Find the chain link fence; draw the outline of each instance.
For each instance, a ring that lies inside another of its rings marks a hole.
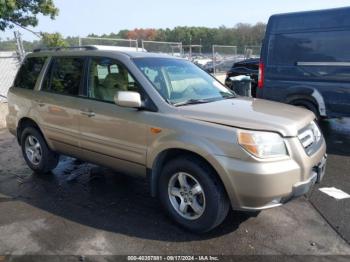
[[[15,51],[0,51],[0,129],[6,127],[5,119],[8,112],[7,101],[7,94],[9,89],[13,83],[15,77],[21,63],[21,56]]]
[[[233,63],[237,61],[238,58],[237,53],[237,46],[214,45],[213,45],[212,48],[212,70],[209,71],[215,75],[219,75],[226,74],[227,71],[232,67]]]
[[[100,45],[111,46],[126,47],[135,48],[136,51],[139,51],[138,41],[134,39],[125,39],[109,38],[89,37],[79,37],[78,40],[78,44],[79,46],[90,45]]]
[[[244,49],[244,57],[245,59],[254,58],[259,58],[260,56],[261,47],[260,45],[257,45],[253,46],[245,46]]]
[[[148,52],[161,53],[168,54],[174,56],[181,57],[183,54],[182,42],[171,42],[153,41],[143,40],[141,41],[142,45],[142,49]]]
[[[192,44],[190,45],[182,45],[183,51],[182,50],[183,57],[189,60],[193,61],[199,58],[205,57],[202,53],[202,45]]]
[[[0,51],[0,102],[7,102],[7,97],[8,90],[13,83],[14,79],[21,64],[25,56],[25,52],[21,35],[19,32],[15,31],[14,34],[13,44],[10,40],[11,47],[12,46],[17,50],[9,51]],[[9,43],[9,41],[6,42]],[[2,116],[1,112],[0,113]]]
[[[16,51],[3,51],[1,52],[0,53],[0,102],[6,102],[7,94],[8,90],[12,84],[19,68],[21,62],[21,58]]]

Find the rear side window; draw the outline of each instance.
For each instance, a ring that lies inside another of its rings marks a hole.
[[[81,57],[57,57],[53,59],[44,81],[42,88],[44,90],[62,94],[71,95],[77,96],[83,84],[83,71],[85,58]]]
[[[327,32],[317,32],[303,33],[283,34],[273,35],[270,41],[269,54],[269,64],[278,65],[295,65],[296,62],[350,62],[350,52],[348,52],[350,44],[350,31],[331,31]]]
[[[19,88],[30,89],[34,89],[37,79],[42,69],[46,59],[46,57],[29,57],[31,58],[26,58],[21,67],[20,68],[14,83],[14,86]]]

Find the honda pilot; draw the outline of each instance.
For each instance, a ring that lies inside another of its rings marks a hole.
[[[320,182],[325,172],[326,154],[325,141],[311,111],[281,103],[238,96],[210,75],[189,61],[179,58],[158,54],[124,50],[120,51],[96,46],[87,46],[76,48],[60,48],[45,50],[37,50],[26,57],[8,94],[8,108],[7,125],[10,132],[17,137],[27,164],[36,173],[49,174],[59,163],[60,155],[65,155],[110,168],[119,172],[142,176],[148,179],[152,196],[157,196],[171,218],[187,229],[196,232],[206,232],[221,224],[230,209],[256,211],[279,206],[292,199],[307,193],[314,184]]]

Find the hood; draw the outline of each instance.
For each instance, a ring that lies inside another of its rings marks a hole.
[[[299,130],[301,129],[311,122],[315,117],[311,111],[301,108],[281,103],[258,99],[241,97],[237,98],[222,100],[209,103],[182,106],[178,107],[179,113],[188,118],[240,128],[257,130],[278,132],[283,136],[297,136]]]

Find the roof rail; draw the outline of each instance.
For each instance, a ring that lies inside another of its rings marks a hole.
[[[38,48],[33,50],[33,52],[51,51],[55,51],[70,50],[76,50],[74,49],[81,50],[98,50],[98,48],[94,46],[91,46],[87,45],[85,46],[79,46],[61,47],[43,48]]]

